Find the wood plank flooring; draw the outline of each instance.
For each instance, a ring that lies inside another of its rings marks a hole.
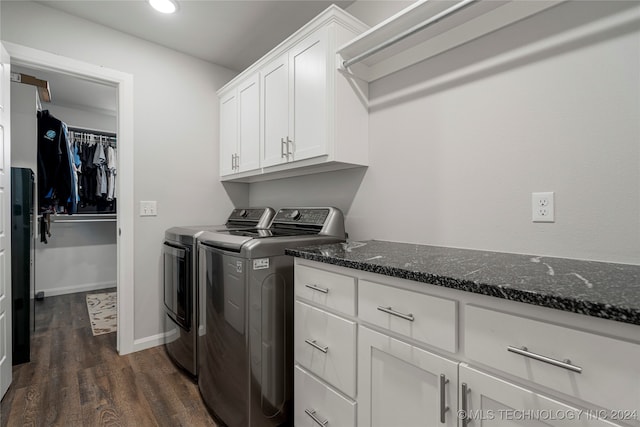
[[[45,298],[44,302],[36,302],[36,331],[32,332],[31,362],[13,367],[13,382],[0,405],[0,427],[27,426],[90,426],[127,426],[216,426],[203,404],[196,384],[172,364],[162,346],[120,357],[116,351],[116,332],[94,337],[91,330],[85,300],[86,292]]]

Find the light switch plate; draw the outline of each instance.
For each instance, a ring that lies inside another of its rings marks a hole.
[[[140,201],[140,211],[139,215],[142,216],[157,216],[157,202],[155,201]]]

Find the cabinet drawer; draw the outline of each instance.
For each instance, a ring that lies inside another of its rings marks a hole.
[[[359,317],[365,321],[453,353],[457,352],[457,302],[450,300],[362,280],[359,280],[358,305]]]
[[[638,410],[640,402],[640,345],[560,326],[469,305],[465,309],[465,352],[468,358],[508,373],[606,408],[618,410]],[[554,366],[554,361],[569,361],[570,366]],[[537,354],[553,360],[545,362],[536,359]],[[513,353],[525,347],[530,354]],[[570,370],[572,366],[581,368],[581,373]]]
[[[316,427],[326,420],[326,426],[355,426],[355,418],[356,410],[355,402],[345,398],[301,369],[296,365],[294,375],[294,391],[295,395],[294,412],[294,425],[298,427]],[[318,421],[313,420],[314,416]]]
[[[356,323],[341,318],[298,301],[295,302],[295,358],[298,363],[349,396],[355,397],[356,347]]]
[[[326,271],[304,266],[296,265],[295,270],[295,291],[297,296],[314,302],[315,304],[331,308],[349,315],[355,315],[355,278]]]

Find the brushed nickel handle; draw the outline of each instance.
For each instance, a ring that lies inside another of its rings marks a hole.
[[[444,374],[441,374],[439,379],[440,393],[440,423],[445,424],[446,422],[445,415],[449,408],[446,404],[446,399],[445,386],[450,382],[446,378]]]
[[[412,322],[416,319],[414,317],[411,313],[407,314],[406,314],[393,310],[391,306],[387,307],[379,306],[378,305],[377,310],[393,315]]]
[[[231,155],[232,165],[232,170],[235,170],[235,154],[233,154]]]
[[[305,413],[314,421],[319,425],[323,427],[327,425],[328,424],[328,420],[320,420],[316,415],[316,411],[311,409],[305,409]]]
[[[305,338],[305,342],[313,347],[318,350],[326,354],[328,351],[328,346],[322,346],[318,344],[316,340],[306,339]]]
[[[542,355],[528,351],[527,347],[523,347],[519,348],[511,346],[507,346],[507,351],[514,353],[539,361],[550,364],[557,367],[563,368],[576,373],[581,374],[582,372],[582,368],[578,366],[571,364],[570,360],[566,359],[562,361],[555,359]]]
[[[284,148],[286,143],[284,138],[281,138],[281,158],[285,158],[286,154],[285,155],[285,150]]]
[[[469,418],[468,415],[468,392],[470,391],[466,383],[461,383],[461,409],[460,413],[461,419],[461,427],[467,427]]]
[[[315,285],[309,284],[305,284],[305,288],[306,287],[315,291],[321,292],[322,293],[327,294],[329,293],[329,289],[319,287]]]
[[[293,145],[293,141],[287,136],[286,138],[287,148],[287,160],[289,160],[289,156],[293,157],[293,153],[290,149],[291,145]]]

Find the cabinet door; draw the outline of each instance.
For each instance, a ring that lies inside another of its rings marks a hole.
[[[256,74],[238,88],[239,117],[238,156],[238,172],[242,172],[259,168],[260,162],[260,158],[259,154],[260,148],[260,103],[259,76]]]
[[[329,63],[328,59],[327,28],[324,28],[312,34],[296,46],[290,53],[289,59],[290,63],[291,103],[293,107],[292,126],[289,133],[292,141],[289,150],[291,154],[289,161],[300,160],[327,154],[327,138],[329,133],[328,106],[328,89]]]
[[[479,371],[462,364],[459,371],[460,393],[460,417],[464,411],[467,417],[467,422],[460,421],[460,427],[513,427],[524,426],[531,427],[556,426],[597,427],[610,427],[619,425],[599,418],[605,411],[589,411],[573,407],[544,395],[508,382]],[[616,414],[607,412],[605,417],[609,418]],[[466,406],[463,394],[466,389]]]
[[[358,426],[394,427],[414,427],[455,426],[457,422],[456,414],[457,404],[457,363],[364,327],[360,326],[358,330],[359,336],[358,347]]]
[[[265,67],[261,72],[263,109],[263,140],[261,156],[261,166],[266,167],[286,163],[287,159],[285,145],[281,142],[289,136],[289,74],[288,55],[286,53]]]
[[[234,157],[237,152],[238,132],[238,123],[237,96],[235,90],[232,93],[222,98],[220,102],[220,175],[223,176],[235,173],[234,166]]]

